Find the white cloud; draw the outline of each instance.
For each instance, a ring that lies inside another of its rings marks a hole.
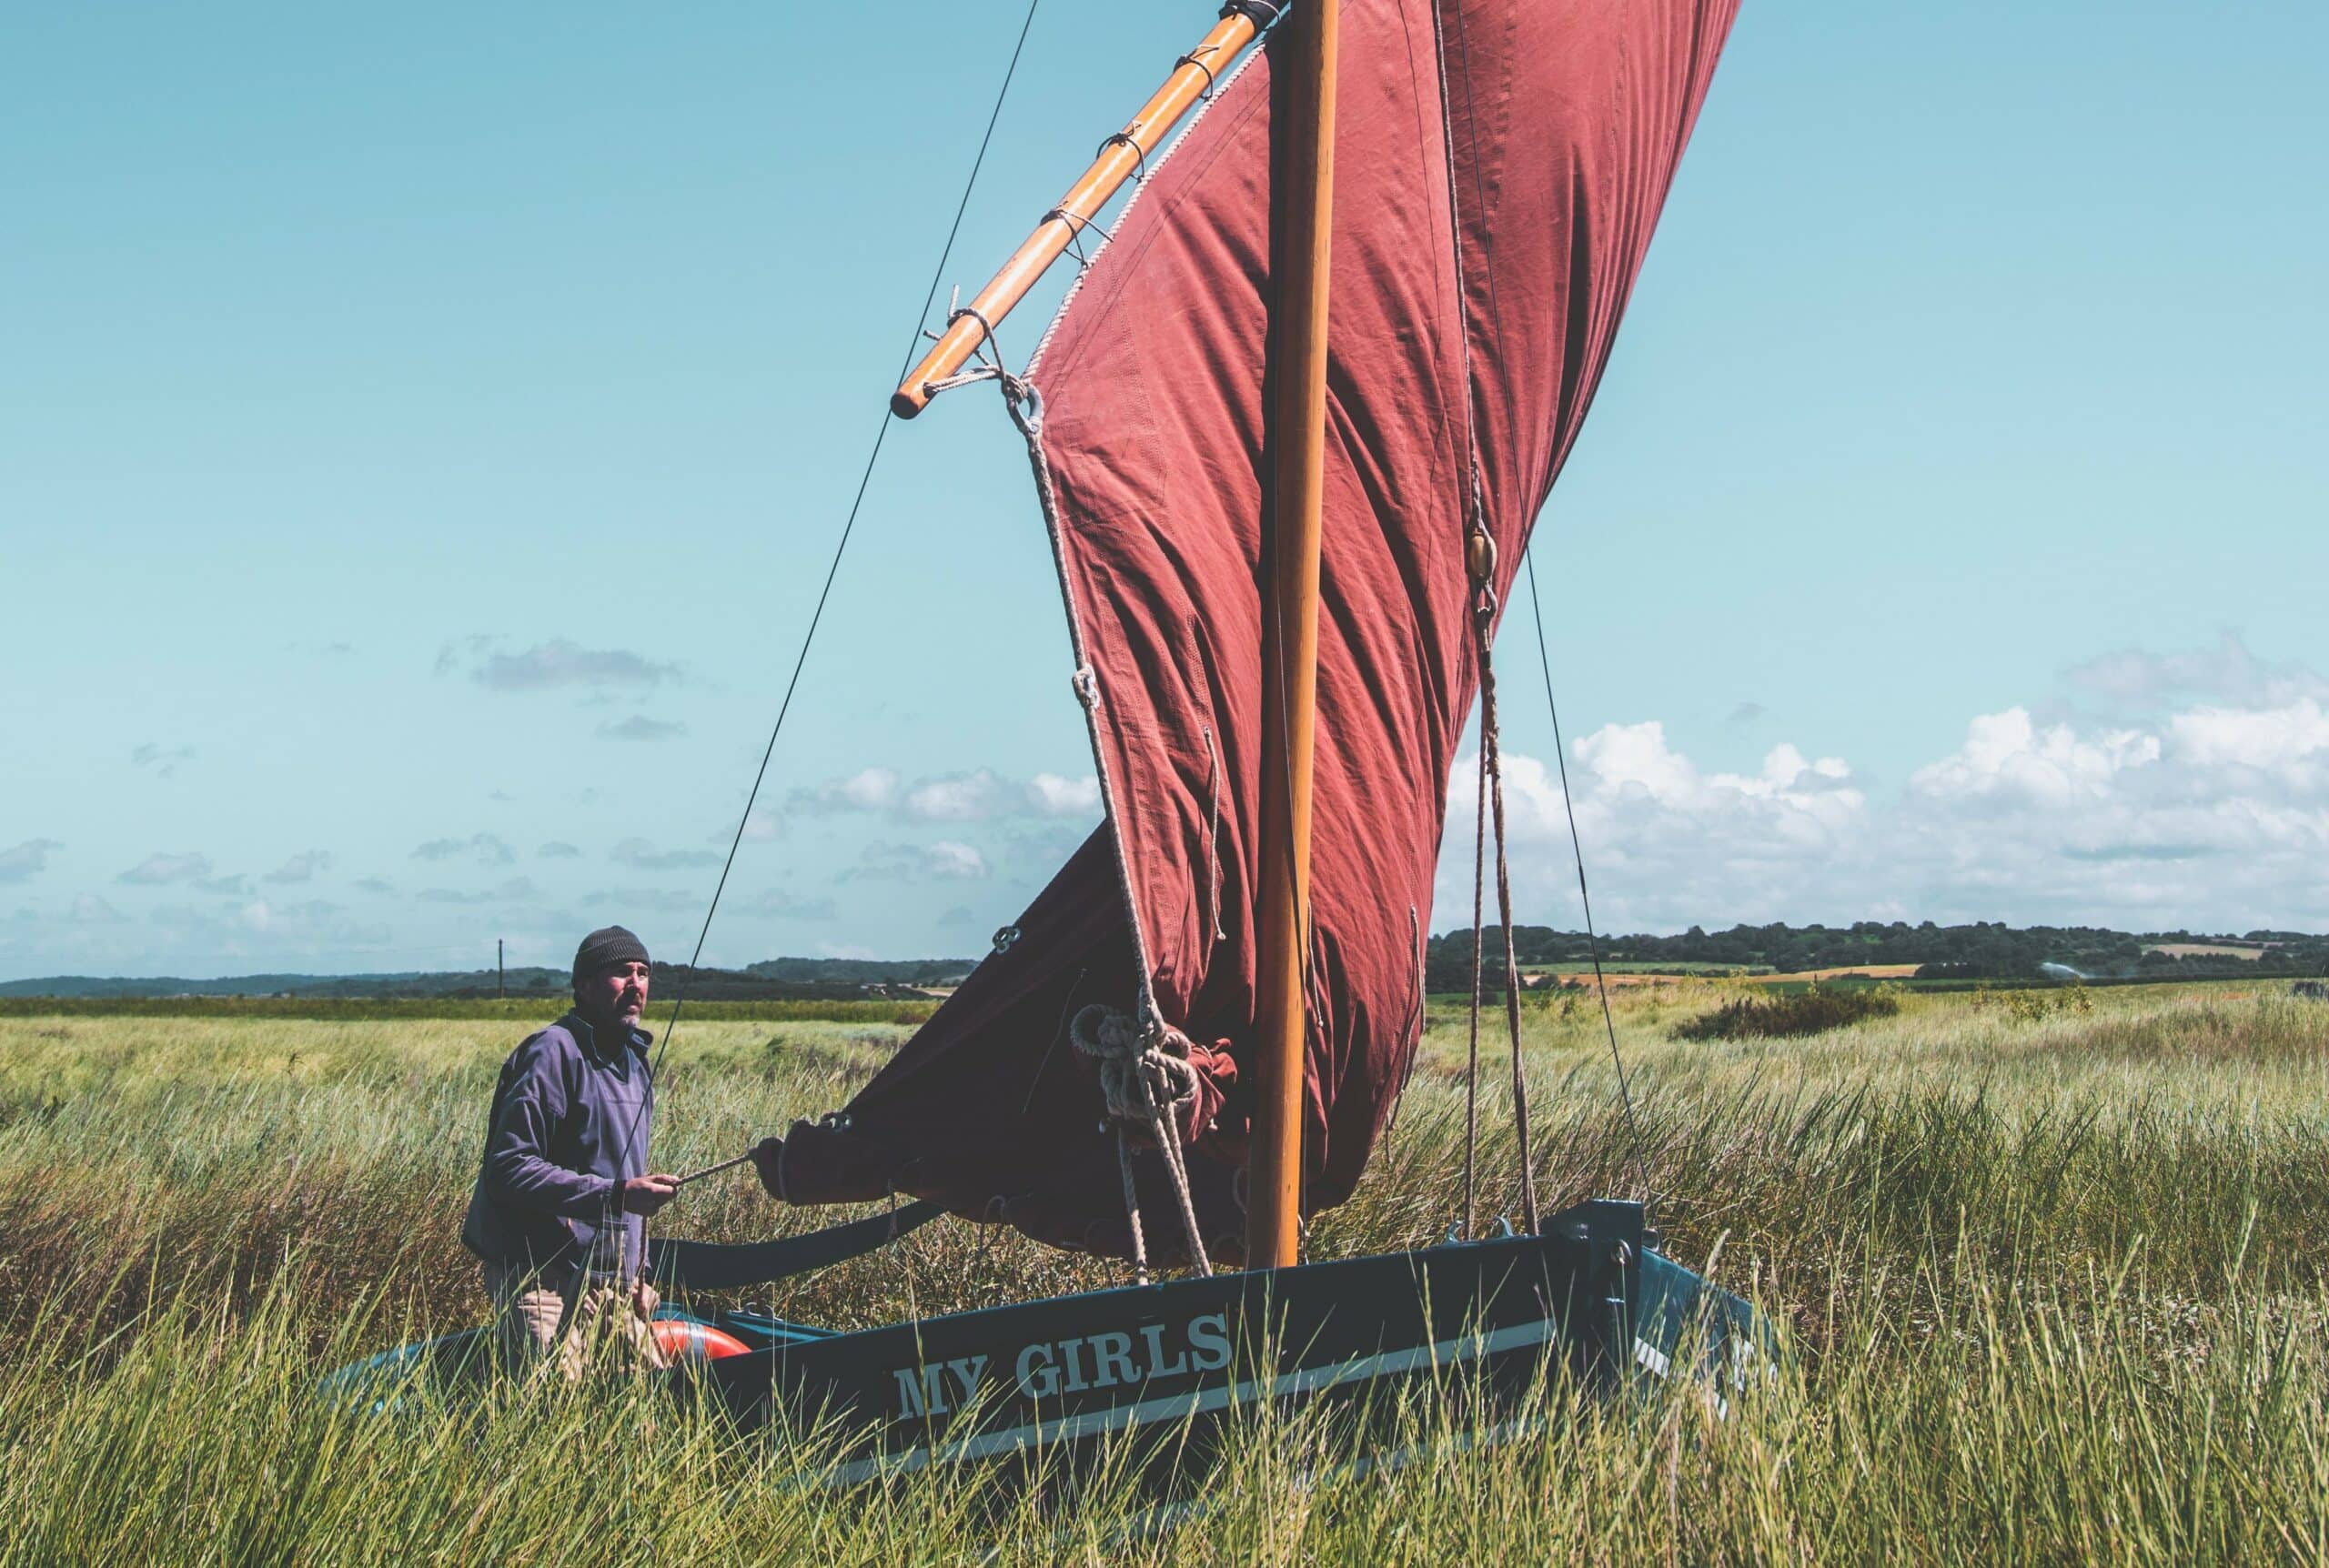
[[[876,766],[817,787],[794,790],[787,802],[792,810],[804,813],[842,810],[880,810],[892,806],[900,799],[900,776],[892,769]]]
[[[635,714],[622,720],[603,722],[597,727],[596,733],[601,739],[634,742],[650,742],[682,738],[687,732],[683,722],[660,720]]]
[[[25,880],[45,869],[48,852],[63,847],[60,841],[45,839],[35,839],[24,841],[0,853],[0,883]]]
[[[1773,749],[1755,773],[1705,772],[1653,721],[1607,726],[1572,746],[1577,813],[1599,913],[1609,929],[1677,929],[1689,923],[1895,917],[2104,924],[2131,929],[2321,928],[2329,916],[2329,706],[2313,696],[2290,696],[2305,674],[2287,669],[2253,684],[2256,700],[2188,706],[2151,724],[2035,720],[2022,706],[1972,718],[1956,749],[1913,772],[1905,788],[1871,799],[1840,758],[1810,759],[1790,744]],[[1511,756],[1505,766],[1517,919],[1578,925],[1573,865],[1558,778],[1537,758]],[[1446,924],[1469,913],[1474,759],[1457,767],[1437,895]]]
[[[207,879],[211,872],[211,863],[207,857],[197,852],[173,854],[156,852],[136,866],[121,873],[116,879],[119,882],[131,885],[161,885]]]
[[[2133,730],[2115,730],[2083,739],[2067,723],[2037,729],[2027,709],[2018,707],[2001,713],[1977,717],[1970,724],[1965,743],[1956,752],[1914,773],[1911,787],[1938,799],[2001,798],[2011,803],[2053,807],[2102,797],[2123,770],[2156,763],[2162,754],[2158,738]]]
[[[1050,773],[1037,773],[1026,783],[1024,794],[1029,803],[1039,815],[1096,819],[1101,813],[1101,799],[1098,780],[1094,774],[1074,779]]]
[[[2120,649],[2083,662],[2063,672],[2070,687],[2109,702],[2147,709],[2176,699],[2205,699],[2252,706],[2281,704],[2301,696],[2329,697],[2329,680],[2300,665],[2270,663],[2257,658],[2236,633],[2226,633],[2214,648],[2160,655],[2139,649]]]
[[[538,690],[577,686],[599,691],[615,688],[651,688],[683,678],[679,665],[655,662],[630,649],[590,649],[560,638],[513,653],[497,651],[490,638],[472,638],[442,648],[436,665],[439,675],[469,661],[470,679],[490,689],[507,692]]]
[[[983,769],[969,773],[948,776],[920,782],[905,794],[902,812],[909,819],[928,821],[981,821],[993,815],[1004,792],[1000,779],[991,771]]]
[[[2317,700],[2308,698],[2284,706],[2247,711],[2212,708],[2175,715],[2170,725],[2172,750],[2178,759],[2203,768],[2240,767],[2276,775],[2284,781],[2301,789],[2318,786],[2324,763],[2329,763],[2329,714]]]
[[[1033,818],[1095,818],[1101,810],[1096,776],[1070,777],[1044,771],[1021,781],[985,769],[922,779],[909,785],[892,769],[873,766],[855,774],[793,792],[787,802],[789,810],[804,814],[847,811],[883,814],[901,821],[962,823]]]
[[[271,884],[306,883],[330,866],[332,858],[328,852],[318,849],[306,851],[293,856],[275,870],[266,874],[261,879]]]
[[[991,875],[991,866],[978,848],[957,840],[940,840],[925,845],[876,841],[866,846],[855,865],[841,872],[835,880],[897,880],[912,882],[983,879]]]
[[[720,852],[710,850],[657,849],[649,840],[635,837],[620,841],[610,853],[610,859],[636,870],[658,870],[717,866],[725,859]]]
[[[507,866],[514,862],[515,854],[509,845],[496,834],[479,832],[466,839],[449,838],[428,841],[417,847],[412,853],[412,859],[433,862],[439,862],[460,858],[473,859],[479,865],[490,867]]]

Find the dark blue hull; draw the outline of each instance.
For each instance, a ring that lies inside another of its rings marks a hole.
[[[708,1375],[743,1423],[844,1433],[838,1483],[926,1465],[1049,1452],[1168,1424],[1180,1435],[1243,1407],[1268,1401],[1373,1402],[1414,1380],[1457,1372],[1463,1387],[1493,1391],[1524,1386],[1549,1359],[1588,1377],[1611,1378],[1635,1367],[1663,1377],[1679,1363],[1735,1382],[1766,1346],[1750,1309],[1652,1250],[1638,1205],[1595,1201],[1551,1217],[1541,1234],[1080,1294],[782,1343],[710,1364]]]
[[[1489,1396],[1523,1388],[1550,1362],[1605,1382],[1638,1371],[1663,1378],[1681,1370],[1716,1382],[1724,1398],[1769,1356],[1769,1336],[1749,1306],[1659,1254],[1638,1204],[1595,1201],[1550,1217],[1541,1233],[1065,1296],[842,1333],[741,1313],[704,1320],[667,1306],[658,1316],[712,1323],[753,1348],[749,1353],[688,1364],[676,1376],[695,1391],[714,1391],[741,1427],[834,1437],[836,1466],[821,1479],[842,1484],[932,1464],[1050,1454],[1157,1427],[1196,1441],[1225,1416],[1268,1402],[1382,1407],[1406,1385],[1435,1377]],[[332,1374],[328,1389],[368,1393],[422,1372],[480,1373],[488,1367],[482,1330],[386,1352]]]

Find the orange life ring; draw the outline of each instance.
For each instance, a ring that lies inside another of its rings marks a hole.
[[[663,1354],[670,1360],[714,1360],[749,1353],[750,1347],[733,1336],[715,1327],[701,1322],[678,1319],[656,1320],[652,1325],[655,1339]]]

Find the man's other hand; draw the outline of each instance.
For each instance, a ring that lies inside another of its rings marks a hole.
[[[648,1216],[655,1214],[678,1194],[678,1178],[670,1173],[654,1173],[627,1179],[621,1185],[621,1208],[627,1212]]]
[[[784,1145],[781,1138],[770,1137],[765,1139],[751,1151],[751,1160],[764,1189],[771,1197],[781,1201],[784,1197],[781,1175]]]

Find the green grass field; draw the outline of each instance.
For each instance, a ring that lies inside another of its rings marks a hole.
[[[1903,994],[1898,1015],[1803,1040],[1680,1042],[1671,1030],[1742,989],[1712,980],[1622,992],[1616,1007],[1643,1137],[1638,1165],[1591,999],[1531,997],[1526,1018],[1543,1201],[1632,1193],[1645,1168],[1672,1252],[1765,1305],[1793,1344],[1782,1375],[1724,1423],[1688,1390],[1601,1401],[1548,1385],[1541,1433],[1482,1449],[1444,1412],[1411,1412],[1430,1458],[1392,1473],[1340,1471],[1337,1432],[1261,1412],[1201,1485],[1214,1510],[1165,1533],[1124,1533],[1144,1504],[1105,1467],[1033,1496],[1001,1494],[978,1473],[935,1473],[839,1496],[790,1483],[812,1454],[726,1437],[716,1422],[631,1390],[534,1390],[381,1420],[314,1400],[316,1374],[357,1354],[479,1320],[484,1304],[456,1235],[494,1069],[521,1027],[511,1016],[285,1016],[257,1006],[182,1013],[0,1012],[0,1562],[1129,1562],[2324,1561],[2329,1550],[2329,1009],[2259,988],[2122,988],[2041,1005],[2001,993]],[[656,1163],[681,1170],[733,1153],[790,1118],[836,1107],[908,1030],[891,1014],[831,1019],[706,1014],[683,1025],[664,1076]],[[777,1312],[843,1327],[1119,1282],[1124,1271],[947,1221],[893,1249],[769,1292]],[[1435,1004],[1423,1062],[1358,1198],[1314,1227],[1314,1256],[1428,1244],[1445,1233],[1459,1201],[1464,1020]],[[737,1240],[820,1221],[769,1205],[743,1173],[687,1194],[664,1229]],[[1516,1204],[1502,1050],[1484,1083],[1489,1208]]]

